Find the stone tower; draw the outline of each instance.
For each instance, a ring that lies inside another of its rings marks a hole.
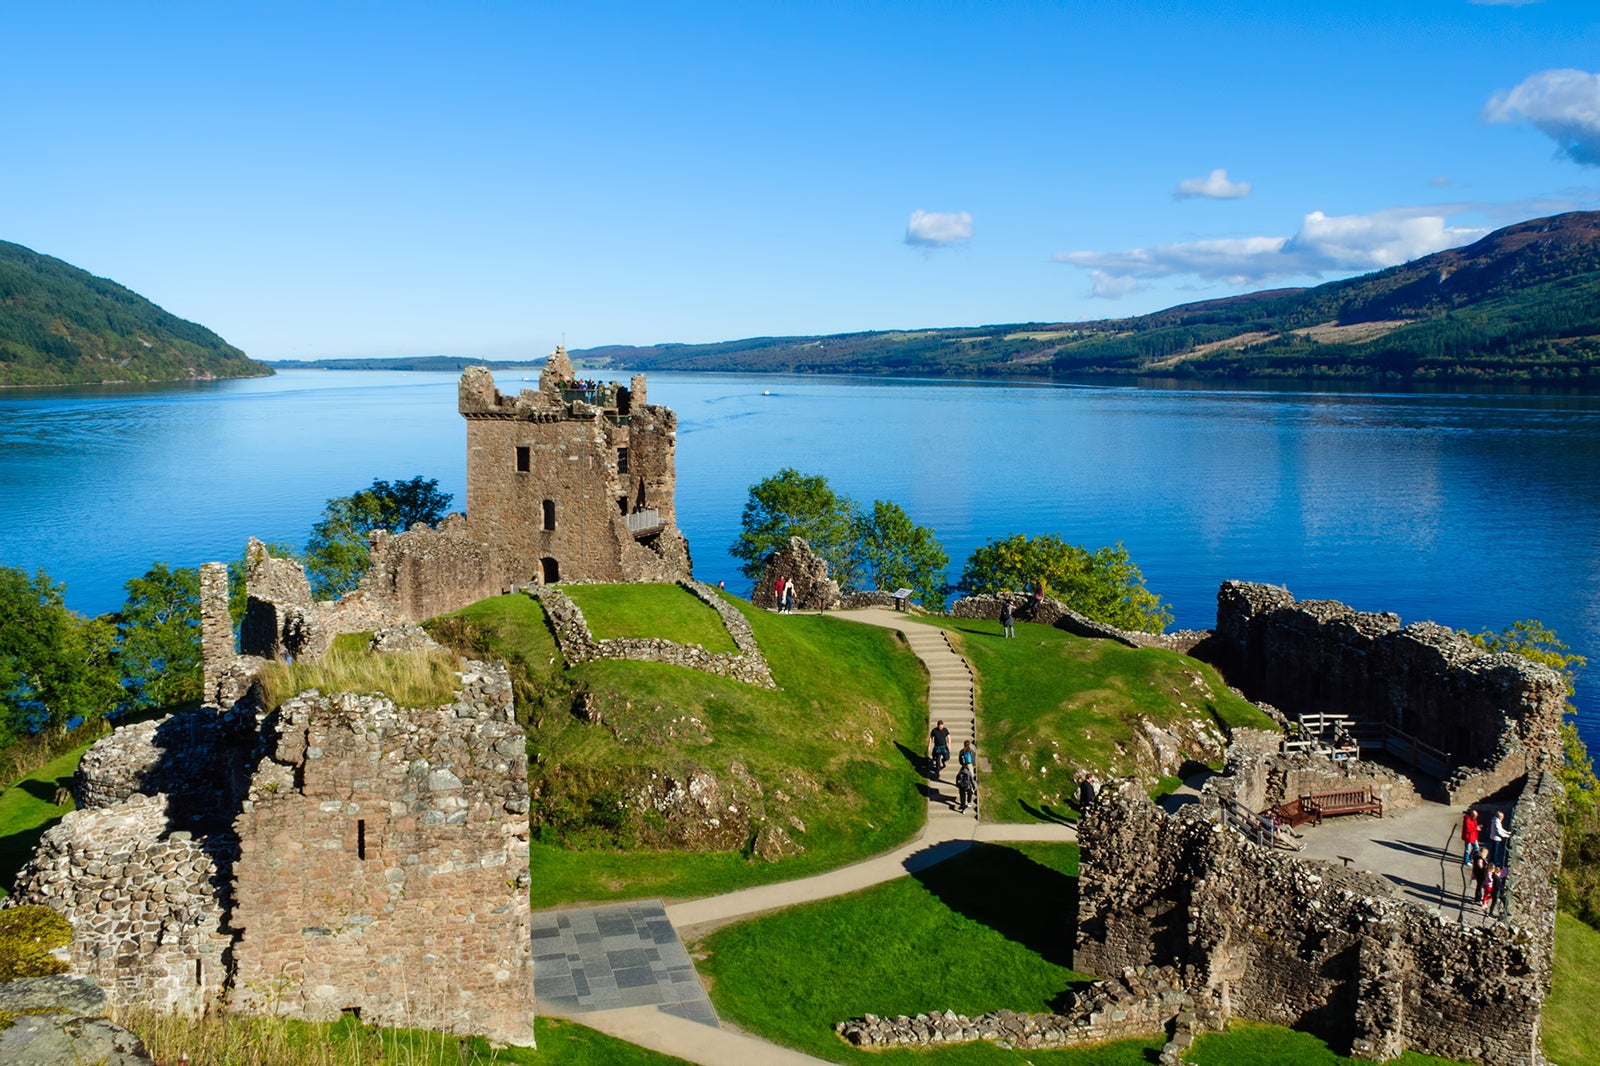
[[[555,349],[541,375],[538,389],[502,396],[487,367],[467,367],[459,382],[459,409],[467,424],[467,518],[472,538],[491,547],[506,583],[671,581],[690,576],[689,546],[674,522],[676,416],[670,409],[646,404],[644,375],[634,375],[630,386],[578,379],[563,348]]]

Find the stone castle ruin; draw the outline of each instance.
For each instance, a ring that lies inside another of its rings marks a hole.
[[[71,971],[96,978],[113,1004],[194,1014],[223,1001],[239,1012],[327,1021],[352,1012],[366,1022],[432,1029],[529,1046],[534,1044],[525,737],[514,720],[510,677],[503,665],[468,662],[461,666],[454,702],[435,708],[400,708],[388,697],[305,692],[268,712],[252,692],[226,710],[210,707],[120,729],[86,753],[73,786],[79,808],[49,830],[18,880],[13,901],[50,904],[72,922]],[[413,647],[425,636],[380,632],[377,646]]]
[[[647,404],[645,376],[635,374],[630,386],[578,379],[564,349],[557,347],[541,372],[538,389],[503,396],[487,367],[467,367],[458,384],[458,407],[467,427],[467,509],[431,526],[419,524],[402,533],[372,533],[369,566],[357,589],[332,602],[314,601],[303,568],[293,560],[272,558],[262,543],[252,540],[247,550],[249,600],[238,643],[242,654],[270,661],[321,656],[339,634],[418,622],[521,586],[581,582],[688,581],[692,567],[687,541],[675,523],[676,415],[667,407]],[[207,699],[236,695],[223,676],[207,677]]]
[[[1385,1061],[1409,1049],[1483,1064],[1542,1063],[1538,1042],[1542,1003],[1550,987],[1561,838],[1555,810],[1564,684],[1555,672],[1509,654],[1491,654],[1453,631],[1428,623],[1402,627],[1396,616],[1364,614],[1325,600],[1298,603],[1283,589],[1229,582],[1220,589],[1217,630],[1195,647],[1251,698],[1270,701],[1305,722],[1334,711],[1346,716],[1371,758],[1341,760],[1299,751],[1278,734],[1238,731],[1223,775],[1208,782],[1199,802],[1167,814],[1134,788],[1113,789],[1091,805],[1080,825],[1081,866],[1076,969],[1111,974],[1155,966],[1180,971],[1197,1009],[1179,1018],[1179,1027],[1222,1024],[1231,1015],[1304,1028],[1349,1041],[1354,1056]],[[1386,809],[1441,802],[1441,824],[1460,823],[1459,807],[1496,795],[1511,808],[1513,884],[1499,922],[1470,925],[1405,896],[1376,874],[1275,849],[1258,831],[1257,812],[1311,792],[1355,789],[1388,796]]]

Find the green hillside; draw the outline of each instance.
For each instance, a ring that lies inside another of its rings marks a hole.
[[[200,325],[178,318],[123,286],[19,245],[0,241],[0,387],[165,381],[264,376],[273,372]]]
[[[645,348],[605,347],[573,353],[585,360],[645,369],[985,376],[1222,378],[1281,377],[1404,382],[1520,382],[1575,385],[1600,385],[1600,212],[1576,212],[1505,227],[1468,246],[1440,252],[1397,267],[1308,289],[1281,289],[1178,306],[1135,318],[1068,323],[1033,323],[803,337],[768,337],[701,345],[668,344]]]

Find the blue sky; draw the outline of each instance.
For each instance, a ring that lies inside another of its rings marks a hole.
[[[1440,249],[1517,220],[1600,205],[1600,4],[1570,0],[1524,2],[1198,2],[779,5],[429,4],[16,4],[6,12],[0,236],[115,279],[262,358],[450,353],[498,358],[542,355],[563,338],[569,347],[1131,315],[1194,299],[1343,277]]]

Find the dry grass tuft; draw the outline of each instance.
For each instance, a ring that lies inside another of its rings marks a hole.
[[[268,706],[275,707],[302,691],[313,688],[325,693],[342,692],[386,695],[402,707],[433,707],[451,703],[458,685],[456,658],[448,652],[428,651],[394,654],[379,654],[336,647],[328,655],[316,661],[269,665],[262,673],[261,678]]]

